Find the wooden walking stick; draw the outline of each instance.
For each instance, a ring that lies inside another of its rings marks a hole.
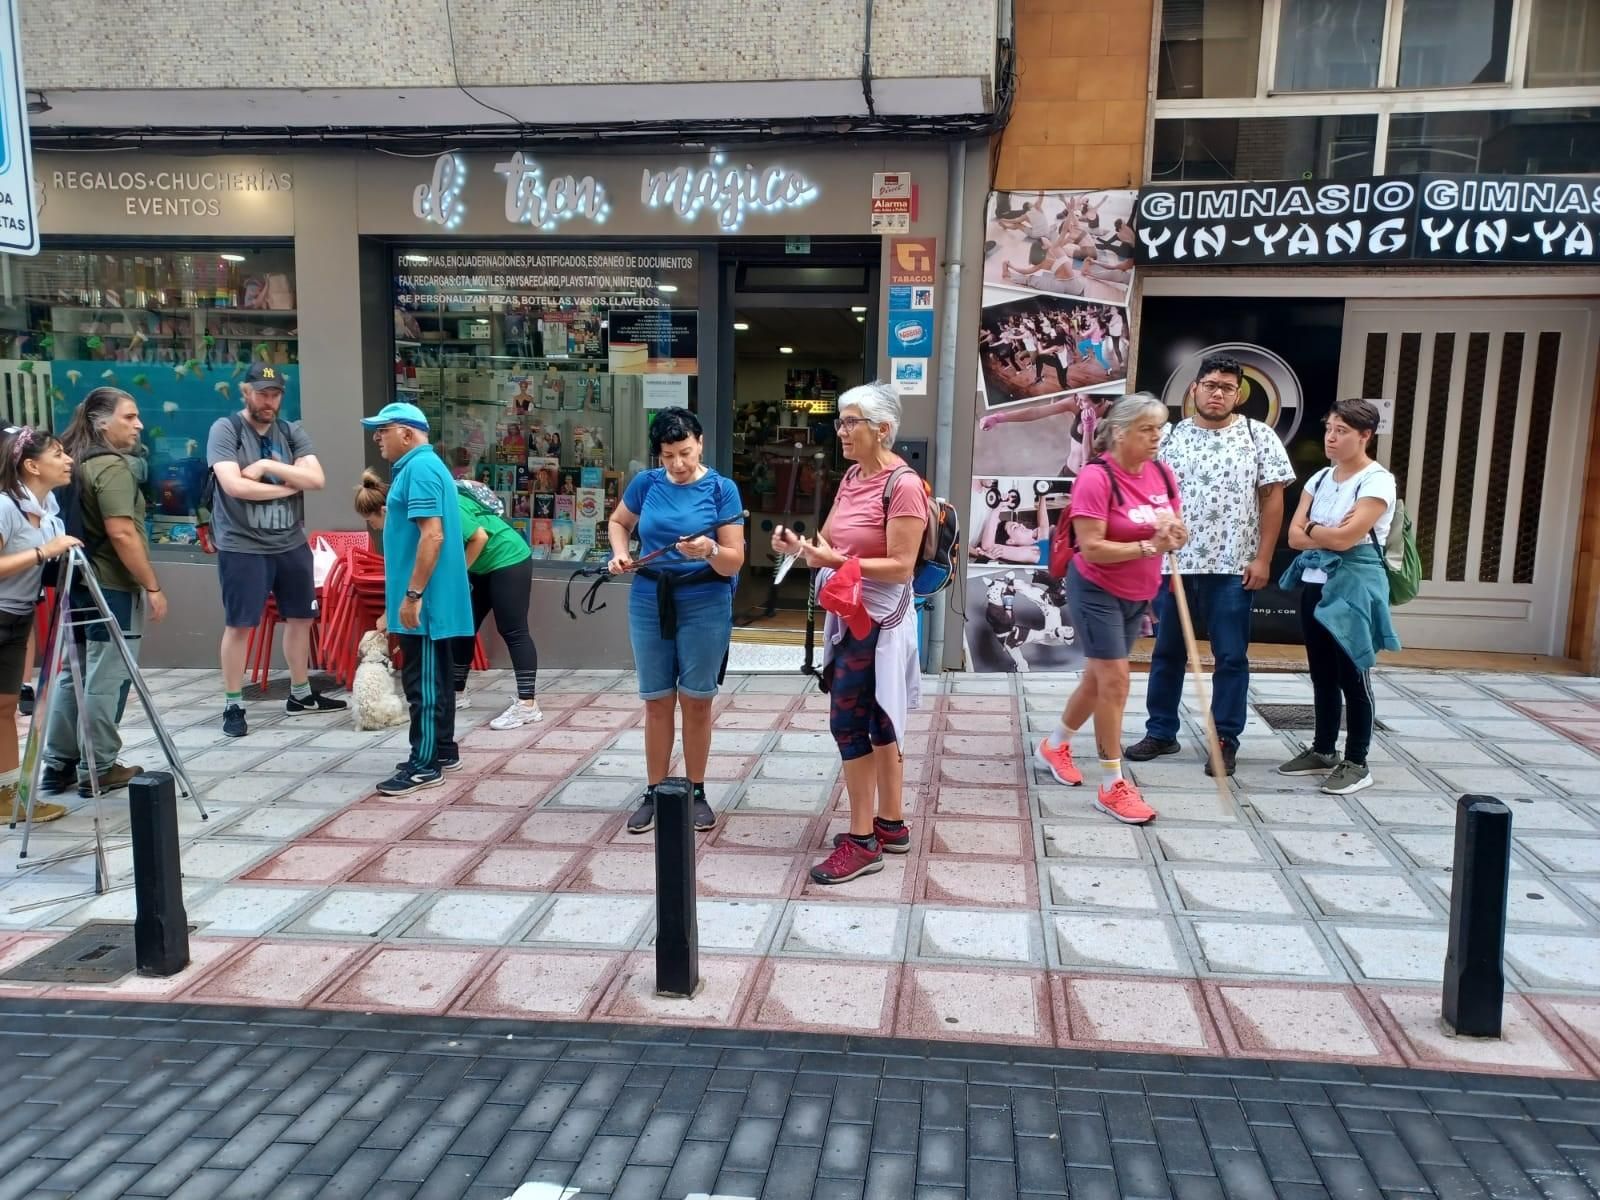
[[[1175,552],[1169,552],[1170,582],[1187,650],[1198,705],[1204,718],[1209,758],[1217,791],[1224,804],[1231,804],[1231,797],[1226,780],[1226,774],[1219,741],[1204,684],[1198,646]]]

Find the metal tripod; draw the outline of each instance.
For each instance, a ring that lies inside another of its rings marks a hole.
[[[109,890],[110,875],[105,857],[103,796],[100,787],[101,768],[96,761],[86,700],[86,647],[79,644],[78,633],[102,626],[127,671],[182,794],[192,799],[203,821],[209,817],[182,764],[181,758],[161,719],[120,626],[111,611],[82,548],[73,547],[62,562],[45,658],[46,666],[19,773],[19,795],[11,826],[20,818],[25,825],[18,869],[49,865],[93,854],[96,895]],[[94,849],[71,852],[32,862],[27,861],[35,799],[39,792],[44,765],[43,743],[50,719],[59,701],[56,685],[65,667],[77,713],[78,746],[87,770],[93,802]],[[73,604],[74,590],[87,594],[91,605],[80,608]]]

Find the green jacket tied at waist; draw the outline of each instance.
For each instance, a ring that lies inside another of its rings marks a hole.
[[[1280,577],[1279,586],[1287,591],[1301,585],[1301,574],[1308,569],[1320,569],[1329,576],[1314,612],[1315,618],[1327,629],[1360,671],[1372,669],[1379,650],[1398,651],[1402,647],[1390,618],[1388,574],[1376,548],[1367,542],[1342,552],[1319,548],[1302,551]]]

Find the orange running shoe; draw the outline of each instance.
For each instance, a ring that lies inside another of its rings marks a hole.
[[[1035,753],[1036,761],[1045,767],[1059,783],[1069,786],[1080,786],[1083,782],[1082,774],[1075,765],[1069,745],[1052,746],[1048,737],[1039,743]]]
[[[1119,779],[1108,787],[1102,786],[1099,790],[1094,806],[1122,823],[1141,825],[1154,820],[1157,814],[1143,799],[1137,788],[1125,779]]]

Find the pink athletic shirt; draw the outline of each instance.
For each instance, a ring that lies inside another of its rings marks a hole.
[[[1128,473],[1109,457],[1103,460],[1105,466],[1087,464],[1073,482],[1070,504],[1072,516],[1106,521],[1106,539],[1118,542],[1136,542],[1154,537],[1158,512],[1180,513],[1180,506],[1175,481],[1169,485],[1169,476],[1155,461],[1145,463],[1137,474]],[[1161,555],[1113,563],[1092,563],[1079,552],[1073,559],[1081,576],[1113,595],[1131,601],[1153,600],[1161,584]],[[1122,503],[1114,503],[1110,482],[1114,473]]]
[[[879,558],[887,557],[886,525],[889,518],[911,516],[926,520],[928,513],[926,490],[915,471],[904,471],[895,482],[886,514],[882,497],[889,472],[903,465],[902,459],[893,458],[888,466],[869,477],[863,477],[858,470],[849,471],[840,484],[827,523],[829,542],[846,557]]]

